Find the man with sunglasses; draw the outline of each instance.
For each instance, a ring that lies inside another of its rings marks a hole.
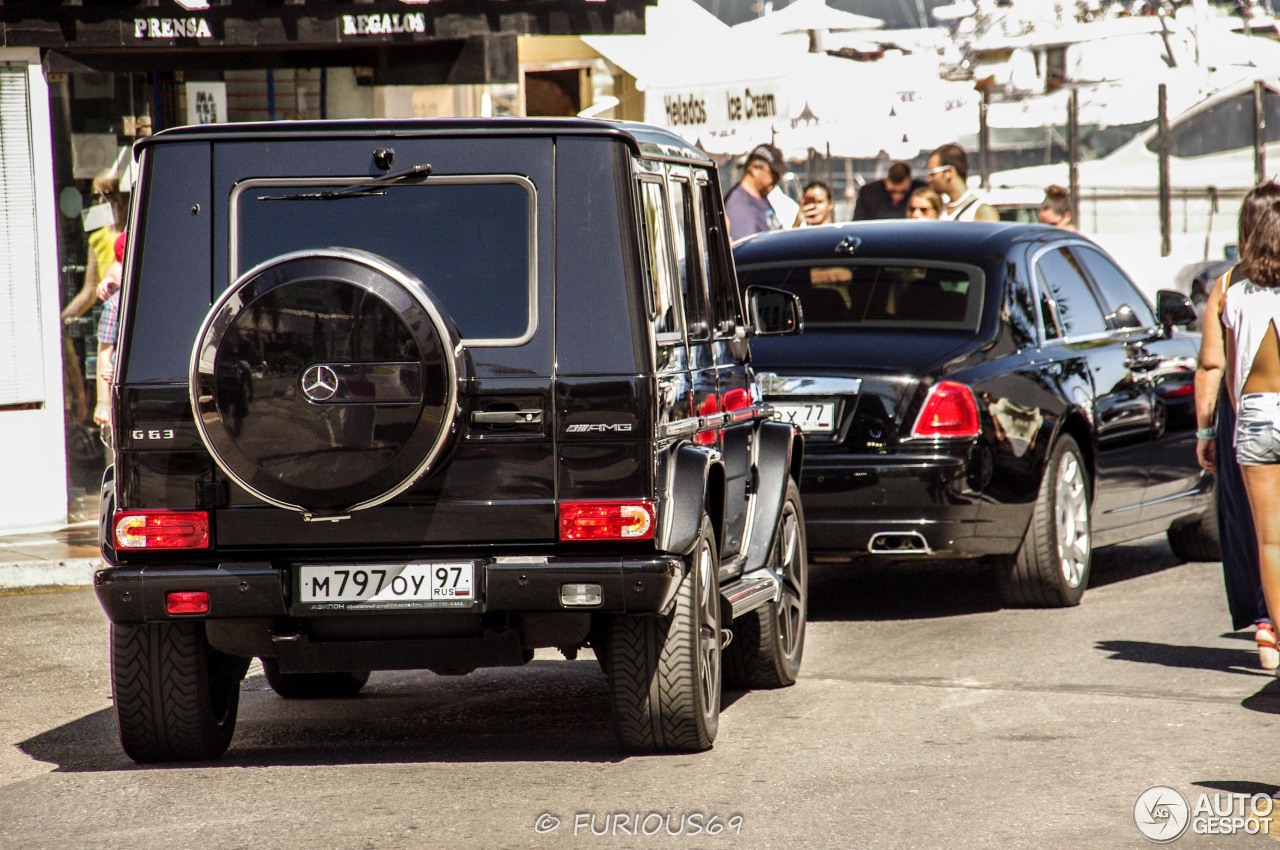
[[[907,199],[917,188],[922,188],[927,184],[913,177],[908,163],[898,161],[891,166],[886,177],[869,183],[859,191],[852,220],[886,219],[901,219],[907,217]]]
[[[730,239],[737,240],[758,232],[782,229],[783,225],[773,207],[768,200],[768,195],[780,181],[782,176],[783,157],[779,149],[767,143],[754,148],[746,159],[742,179],[725,195],[725,214],[728,220]]]
[[[958,144],[950,143],[938,148],[929,155],[927,169],[927,176],[931,187],[947,199],[941,216],[941,220],[968,221],[999,221],[999,216],[995,208],[985,202],[967,186],[968,155]]]

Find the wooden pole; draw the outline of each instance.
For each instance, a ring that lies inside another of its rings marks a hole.
[[[1260,185],[1267,180],[1266,153],[1266,119],[1264,99],[1265,95],[1265,87],[1261,79],[1254,82],[1253,97],[1254,121],[1254,151],[1255,185]]]
[[[1072,87],[1068,104],[1068,131],[1069,201],[1072,220],[1076,227],[1080,227],[1081,222],[1079,208],[1080,183],[1079,178],[1080,147],[1079,124],[1079,104],[1078,89]]]
[[[1168,257],[1171,253],[1171,199],[1169,145],[1169,132],[1167,94],[1167,84],[1161,83],[1158,88],[1159,192],[1159,206],[1161,241],[1161,257]]]

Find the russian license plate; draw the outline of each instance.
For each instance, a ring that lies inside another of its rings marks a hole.
[[[296,603],[311,610],[384,610],[471,607],[475,601],[475,563],[470,561],[392,565],[301,565],[297,568]]]
[[[782,403],[770,401],[774,409],[774,418],[794,425],[803,431],[811,433],[829,433],[835,430],[835,401],[799,403]]]

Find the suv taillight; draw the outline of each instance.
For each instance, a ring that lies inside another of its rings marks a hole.
[[[931,388],[911,432],[912,438],[970,438],[980,434],[980,416],[972,390],[966,385],[952,381],[941,381]]]
[[[595,501],[565,502],[560,505],[559,522],[559,540],[568,541],[644,540],[653,538],[655,522],[655,510],[653,502],[646,500],[628,501]]]
[[[209,547],[209,525],[207,511],[138,510],[117,512],[113,519],[113,535],[116,548],[127,549],[203,549]]]

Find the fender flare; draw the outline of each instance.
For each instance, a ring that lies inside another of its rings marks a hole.
[[[717,518],[715,507],[707,505],[708,488],[716,471],[716,459],[712,453],[685,443],[666,454],[663,483],[658,495],[660,508],[655,542],[658,550],[684,555],[692,551],[700,532],[703,512],[709,509],[714,523]]]
[[[766,564],[773,541],[779,513],[786,493],[788,481],[793,472],[793,454],[798,454],[797,435],[793,426],[779,422],[762,422],[757,438],[755,462],[756,491],[752,520],[746,547],[745,571],[749,572]],[[798,474],[798,463],[794,468]]]

